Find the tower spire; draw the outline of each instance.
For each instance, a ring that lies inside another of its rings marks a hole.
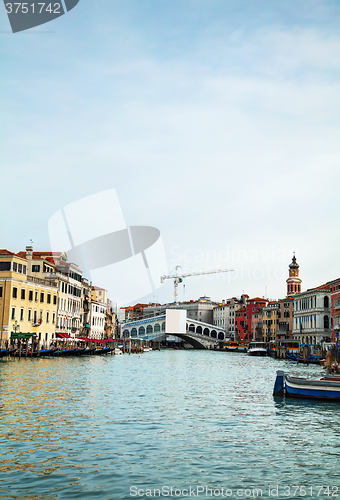
[[[301,280],[299,277],[299,266],[296,259],[295,252],[294,250],[291,264],[289,266],[289,278],[286,280],[287,284],[287,296],[292,296],[296,294],[301,292]]]

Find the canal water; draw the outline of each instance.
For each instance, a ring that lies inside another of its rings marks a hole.
[[[339,456],[340,452],[340,404],[274,399],[272,393],[277,368],[302,376],[320,375],[322,368],[313,366],[306,367],[268,358],[255,358],[242,354],[205,351],[181,351],[169,350],[130,355],[80,358],[2,360],[0,364],[0,499],[76,499],[175,498],[210,498],[214,497],[249,498],[340,498]]]

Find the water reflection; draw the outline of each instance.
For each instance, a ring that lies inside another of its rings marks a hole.
[[[339,434],[337,423],[340,405],[302,400],[273,398],[272,393],[276,370],[281,369],[303,376],[316,376],[321,368],[292,366],[289,362],[267,358],[255,359],[242,354],[228,353],[170,351],[118,357],[66,359],[23,359],[1,364],[0,424],[0,498],[98,498],[102,499],[129,498],[129,486],[158,488],[167,483],[178,488],[201,484],[244,488],[248,485],[289,484],[308,484],[312,481],[322,481],[326,468],[332,480],[336,477],[338,452],[337,445]]]

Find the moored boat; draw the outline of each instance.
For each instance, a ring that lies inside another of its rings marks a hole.
[[[247,354],[251,356],[266,356],[267,354],[267,344],[264,342],[251,342],[249,345],[248,349]]]
[[[340,401],[340,376],[336,376],[328,375],[310,379],[295,377],[283,372],[282,370],[278,370],[273,393],[274,396],[285,396],[301,398],[326,400],[329,401]]]

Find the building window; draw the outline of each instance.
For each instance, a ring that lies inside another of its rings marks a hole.
[[[13,298],[17,298],[17,287],[13,287],[13,295],[12,293]]]
[[[326,314],[324,317],[324,329],[328,329],[329,327],[329,318]]]
[[[10,271],[11,269],[11,262],[0,262],[0,271]]]
[[[23,265],[23,274],[26,275],[27,269],[26,265]]]
[[[11,318],[13,320],[15,320],[15,307],[12,307],[12,311]]]
[[[35,291],[35,302],[38,302],[38,291]]]
[[[25,289],[21,289],[21,300],[25,300]]]
[[[40,272],[40,265],[32,265],[32,272]]]
[[[50,304],[51,302],[51,295],[49,292],[47,295],[47,303]]]
[[[29,301],[33,301],[33,291],[31,290],[29,290]]]
[[[43,303],[44,301],[44,292],[41,292],[40,295],[40,302]]]
[[[46,323],[49,323],[49,311],[47,311],[46,316]]]
[[[32,311],[30,308],[28,311],[28,320],[30,323],[32,315]]]
[[[57,303],[57,295],[54,295],[53,302],[54,305],[58,304]]]
[[[21,308],[20,315],[20,321],[23,321],[24,317],[24,308]]]
[[[55,312],[53,312],[52,318],[52,322],[54,325],[55,321]]]
[[[13,271],[16,272],[17,272],[17,263],[15,262],[13,262]]]
[[[0,286],[0,297],[1,299],[3,295],[2,286]]]

